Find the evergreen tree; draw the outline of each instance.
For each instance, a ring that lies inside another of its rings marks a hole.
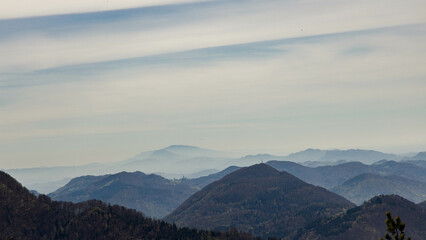
[[[394,220],[390,212],[386,212],[387,219],[385,221],[387,228],[388,233],[385,234],[385,239],[390,240],[405,240],[404,230],[405,228],[405,223],[402,222],[399,216],[397,216]],[[411,237],[407,237],[407,240],[411,240]],[[383,238],[378,239],[383,240]],[[393,235],[389,235],[389,233],[391,234]]]

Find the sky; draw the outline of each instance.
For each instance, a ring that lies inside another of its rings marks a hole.
[[[207,148],[248,154],[265,153],[284,155],[309,148],[332,149],[362,148],[395,153],[426,151],[426,2],[422,0],[361,0],[357,1],[341,0],[144,0],[69,1],[61,0],[1,0],[0,5],[0,168],[76,165],[94,162],[113,162],[127,159],[141,152],[165,147],[174,144],[194,145]]]

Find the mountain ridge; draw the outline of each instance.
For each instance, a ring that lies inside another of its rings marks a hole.
[[[338,240],[342,239],[349,240],[376,240],[380,237],[383,237],[386,232],[386,226],[385,222],[386,217],[385,212],[390,211],[393,217],[400,216],[402,221],[406,224],[405,235],[410,236],[414,239],[423,239],[426,234],[426,210],[415,204],[397,195],[380,195],[371,199],[360,206],[350,209],[343,214],[333,218],[325,219],[310,223],[298,232],[292,239],[305,240],[313,239],[322,240]]]
[[[183,176],[189,176],[193,173],[197,172],[201,172],[207,169],[224,169],[229,166],[234,165],[242,167],[273,160],[286,161],[296,161],[303,165],[310,166],[337,165],[335,164],[356,160],[363,161],[364,157],[360,157],[365,154],[365,162],[376,162],[393,155],[372,150],[353,149],[343,150],[336,149],[332,150],[308,149],[290,154],[286,156],[279,156],[267,154],[247,155],[238,154],[230,152],[225,152],[192,146],[184,145],[172,145],[152,151],[142,152],[127,159],[108,163],[95,163],[77,166],[60,167],[44,167],[27,169],[25,168],[4,170],[12,175],[27,187],[42,193],[48,193],[57,189],[65,180],[84,175],[99,175],[112,174],[123,171],[141,171],[147,173],[155,173],[167,178],[175,178]],[[323,158],[327,153],[331,158]],[[422,161],[417,164],[424,164]],[[347,154],[349,156],[340,156]],[[154,157],[150,156],[154,153]]]
[[[45,195],[35,196],[9,175],[0,170],[0,217],[0,239],[21,239],[25,240],[40,239],[81,239],[85,240],[98,239],[156,239],[173,240],[180,239],[184,240],[219,239],[249,240],[254,238],[247,234],[236,232],[223,233],[211,231],[203,231],[185,228],[178,228],[162,221],[146,218],[142,213],[115,205],[111,206],[99,201],[93,200],[75,204],[68,202],[53,201]]]
[[[169,222],[173,222],[180,226],[188,226],[203,229],[213,229],[224,230],[233,227],[263,237],[271,236],[282,237],[290,233],[308,221],[308,215],[315,219],[328,215],[336,214],[355,205],[344,198],[325,189],[308,184],[286,172],[281,172],[265,164],[259,164],[248,167],[242,168],[229,174],[221,179],[210,184],[189,198],[170,214],[163,219]],[[308,192],[310,200],[305,200]]]
[[[185,183],[180,183],[169,180],[154,174],[145,174],[139,171],[134,173],[122,172],[113,174],[98,176],[83,176],[72,180],[65,186],[49,194],[52,199],[57,200],[76,202],[86,201],[92,199],[96,199],[113,204],[117,204],[141,211],[152,217],[161,218],[173,210],[197,190],[197,189]]]
[[[377,195],[385,195],[396,194],[416,203],[426,200],[426,183],[420,182],[394,175],[382,176],[370,173],[364,173],[348,180],[338,186],[331,188],[330,190],[348,199],[358,205],[359,205]]]

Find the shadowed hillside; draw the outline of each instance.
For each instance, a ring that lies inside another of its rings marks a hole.
[[[252,239],[249,235],[235,231],[227,233],[204,231],[177,227],[158,220],[154,220],[145,217],[139,212],[115,205],[113,206],[95,200],[76,204],[64,202],[51,201],[49,197],[42,195],[36,197],[10,176],[0,170],[0,239],[75,239],[85,239],[89,240],[98,239],[211,239]]]
[[[147,175],[140,172],[129,173],[122,172],[117,174],[100,176],[84,176],[73,179],[67,184],[49,195],[52,199],[65,201],[78,202],[94,199],[100,200],[108,203],[121,205],[130,208],[138,210],[152,217],[161,218],[172,211],[197,190],[196,188],[184,183],[178,183],[153,174]]]
[[[169,222],[174,222],[179,226],[188,226],[203,229],[219,229],[224,230],[233,227],[264,237],[269,236],[283,237],[312,221],[341,213],[354,205],[344,198],[325,189],[308,184],[286,172],[280,172],[265,164],[260,164],[240,169],[209,185],[192,196],[164,219]]]
[[[342,239],[349,240],[376,240],[383,236],[386,232],[386,226],[385,221],[386,217],[385,212],[390,211],[394,217],[399,216],[406,225],[405,231],[407,236],[411,236],[413,240],[420,239],[424,239],[426,235],[426,210],[407,200],[396,195],[382,195],[373,198],[361,206],[349,210],[344,214],[331,219],[314,222],[308,225],[303,229],[299,230],[299,235],[294,238],[299,239],[338,240]]]

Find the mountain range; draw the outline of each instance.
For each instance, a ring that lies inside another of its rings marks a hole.
[[[161,218],[170,213],[193,194],[208,185],[241,168],[232,166],[217,173],[193,179],[185,178],[170,180],[154,174],[145,174],[140,172],[112,174],[100,176],[84,176],[73,179],[68,184],[48,195],[55,200],[78,202],[92,199],[96,199],[138,210],[152,217]],[[311,168],[293,162],[281,161],[271,161],[266,164],[280,170],[284,170],[306,182],[318,186],[324,187],[338,194],[359,205],[372,197],[382,194],[397,194],[416,203],[426,200],[426,183],[406,178],[405,176],[421,179],[426,175],[426,169],[406,162],[402,163],[397,163],[389,161],[382,161],[376,164],[368,165],[357,162],[353,162],[330,166]],[[395,163],[397,168],[404,177],[395,175]]]
[[[391,211],[394,216],[400,216],[407,225],[406,233],[414,239],[421,239],[426,233],[424,227],[426,223],[426,206],[424,201],[417,205],[397,195],[377,196],[357,207],[344,198],[323,188],[311,185],[286,172],[279,172],[265,164],[259,164],[244,168],[232,167],[206,178],[173,180],[175,186],[193,181],[192,190],[201,189],[182,204],[171,214],[164,219],[170,222],[175,222],[180,226],[184,226],[222,230],[228,232],[205,231],[179,227],[145,217],[142,213],[116,205],[112,206],[97,200],[93,200],[76,203],[53,201],[43,194],[31,193],[6,173],[0,171],[0,239],[171,239],[254,239],[250,235],[233,229],[245,230],[260,236],[284,237],[286,239],[377,239],[385,234],[386,228],[384,221],[386,211]],[[146,190],[143,194],[153,197],[158,189],[151,192],[150,185],[163,181],[167,184],[171,181],[155,175],[148,175],[138,172],[96,176],[86,176],[72,180],[68,187],[64,187],[62,193],[70,193],[71,197],[75,197],[72,193],[81,193],[88,190],[101,195],[111,192],[126,198],[126,189],[141,187]],[[125,189],[123,193],[117,193],[116,189]],[[202,188],[209,180],[211,183]],[[166,192],[171,190],[165,187]]]
[[[231,166],[219,172],[197,178],[190,179],[184,178],[180,180],[183,183],[185,183],[194,187],[198,189],[199,190],[203,188],[209,184],[220,179],[225,176],[241,168],[236,166],[235,166]]]
[[[234,231],[225,233],[210,231],[203,231],[185,228],[178,228],[174,225],[168,224],[162,221],[146,218],[142,213],[116,205],[111,206],[99,201],[94,200],[75,204],[67,202],[52,201],[49,197],[43,195],[35,196],[9,175],[0,170],[0,239],[21,239],[25,240],[40,239],[80,239],[84,240],[101,239],[186,239],[225,239],[246,240],[253,239],[250,235]]]
[[[359,205],[375,196],[386,194],[386,195],[395,194],[403,197],[413,202],[417,203],[426,200],[426,183],[416,181],[402,177],[393,175],[387,176],[381,176],[369,173],[364,173],[346,181],[340,185],[330,189],[331,191],[343,196],[355,204]]]
[[[77,177],[85,175],[97,175],[114,174],[118,172],[125,171],[131,172],[138,171],[160,175],[167,178],[180,178],[184,176],[192,178],[215,172],[233,165],[242,167],[273,160],[298,162],[306,166],[314,167],[328,165],[334,165],[351,161],[357,161],[368,164],[385,159],[390,160],[401,160],[410,161],[416,158],[422,158],[423,153],[419,153],[415,156],[409,158],[392,154],[369,150],[352,149],[346,150],[329,150],[309,149],[286,156],[279,156],[267,154],[248,155],[246,156],[237,153],[212,150],[193,146],[179,145],[172,145],[162,149],[140,153],[128,159],[110,163],[93,163],[80,166],[46,167],[15,169],[1,169],[17,179],[30,189],[36,190],[41,193],[49,193],[55,190],[71,179]]]
[[[147,175],[141,172],[132,172],[134,173],[120,172],[122,173],[99,176],[84,176],[73,179],[63,187],[48,195],[54,200],[58,200],[76,202],[80,202],[95,199],[108,203],[120,205],[140,211],[151,217],[162,218],[177,207],[197,190],[197,188],[181,182],[170,180],[154,174]]]
[[[229,174],[221,179],[210,184],[192,196],[165,218],[166,221],[175,223],[179,226],[186,226],[204,229],[213,229],[224,230],[234,227],[258,236],[267,237],[283,237],[288,235],[312,221],[341,214],[355,205],[344,198],[323,188],[308,184],[286,172],[280,172],[265,164],[258,164],[240,169]]]
[[[358,239],[375,240],[386,234],[385,213],[389,210],[394,216],[400,216],[406,224],[406,236],[410,236],[414,239],[422,239],[426,234],[426,210],[423,202],[417,205],[406,199],[396,195],[382,195],[376,196],[356,207],[345,199],[322,188],[308,184],[288,173],[278,171],[264,164],[260,164],[240,169],[207,186],[192,196],[164,219],[169,222],[173,222],[180,226],[197,227],[195,228],[225,230],[233,227],[263,237],[275,237],[294,240],[323,239],[344,239],[353,240]]]
[[[220,179],[230,173],[239,169],[241,167],[231,166],[219,172],[210,175],[192,179],[185,178],[170,180],[155,174],[145,174],[141,172],[123,172],[116,174],[112,174],[96,176],[83,176],[75,178],[65,185],[53,192],[48,194],[53,200],[70,201],[75,203],[95,199],[108,203],[121,205],[131,209],[135,209],[142,212],[148,216],[156,218],[161,218],[170,213],[194,193],[209,184]]]
[[[341,162],[362,162],[367,164],[371,164],[377,161],[385,159],[388,160],[398,160],[402,158],[394,154],[390,154],[384,153],[378,151],[370,150],[353,149],[345,150],[340,150],[336,149],[332,150],[308,149],[300,152],[294,153],[288,155],[286,160],[296,162],[311,162],[328,163]]]
[[[383,176],[394,175],[420,182],[426,183],[426,168],[407,162],[381,161],[375,164],[367,165],[360,162],[351,162],[330,166],[322,166],[313,168],[304,166],[293,162],[285,161],[270,161],[266,163],[280,171],[286,171],[309,183],[329,189],[337,186],[352,178],[364,173],[370,173]]]

